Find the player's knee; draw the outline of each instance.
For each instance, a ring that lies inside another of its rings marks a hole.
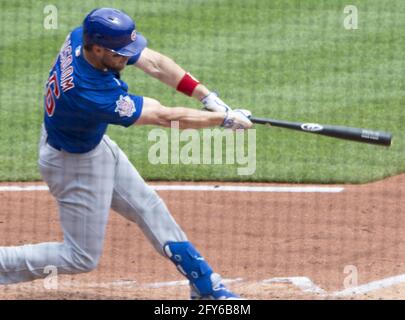
[[[71,256],[71,266],[73,270],[71,270],[75,273],[82,273],[89,272],[93,270],[98,266],[99,262],[99,256],[92,255],[83,251],[73,250]]]

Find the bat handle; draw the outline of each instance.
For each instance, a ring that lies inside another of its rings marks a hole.
[[[251,116],[250,118],[249,118],[252,123],[261,124],[270,124],[269,119],[261,118],[259,118]]]

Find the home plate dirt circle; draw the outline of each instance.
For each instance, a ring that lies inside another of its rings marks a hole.
[[[247,299],[404,299],[405,291],[405,218],[401,209],[405,207],[405,174],[366,185],[322,185],[252,184],[213,182],[207,183],[151,182],[192,241],[217,272],[230,281],[227,285]],[[28,283],[0,286],[0,299],[188,299],[189,288],[171,262],[157,254],[137,227],[112,211],[110,217],[102,260],[97,269],[90,273],[72,276],[60,275],[55,283],[49,278]],[[56,203],[42,183],[0,184],[0,245],[4,246],[62,240]],[[335,192],[324,192],[315,190],[327,190]],[[21,190],[7,190],[16,187]]]

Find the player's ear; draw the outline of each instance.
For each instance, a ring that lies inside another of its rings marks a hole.
[[[93,44],[93,49],[92,47],[94,53],[98,56],[103,56],[104,54],[105,49],[101,46],[95,44],[94,46]]]

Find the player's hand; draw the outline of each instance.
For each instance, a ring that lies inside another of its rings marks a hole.
[[[232,110],[230,107],[219,98],[216,92],[210,92],[208,95],[201,99],[201,101],[204,105],[203,109],[214,112],[227,112]]]
[[[248,110],[242,109],[234,109],[236,110],[231,110],[227,112],[226,116],[222,125],[222,127],[226,128],[230,128],[234,130],[241,129],[247,129],[251,128],[253,124],[252,123],[249,119],[252,113]]]

